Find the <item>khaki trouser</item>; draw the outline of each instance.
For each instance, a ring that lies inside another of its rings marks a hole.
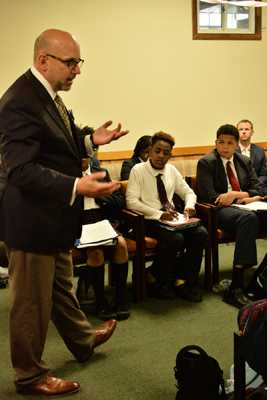
[[[15,373],[15,385],[17,390],[31,388],[41,383],[48,373],[49,367],[42,359],[49,321],[51,318],[67,347],[78,361],[83,361],[89,356],[96,338],[96,331],[92,329],[84,314],[80,309],[72,284],[73,272],[71,253],[55,253],[47,255],[28,253],[11,248],[6,248],[9,261],[10,293],[9,321],[11,356],[12,362]]]

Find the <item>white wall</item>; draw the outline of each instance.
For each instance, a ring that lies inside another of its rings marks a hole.
[[[12,84],[14,80],[32,65],[33,45],[36,37],[45,29],[56,28],[69,31],[76,37],[81,46],[81,55],[85,60],[81,75],[77,77],[71,91],[62,95],[67,106],[73,110],[77,123],[97,127],[110,118],[116,123],[121,122],[124,128],[130,129],[131,133],[118,141],[102,148],[102,151],[132,149],[140,136],[163,130],[176,137],[176,146],[213,145],[217,128],[224,123],[236,124],[240,119],[247,118],[253,120],[255,127],[254,141],[266,141],[267,85],[266,75],[267,57],[267,33],[263,32],[261,41],[192,41],[192,13],[190,0],[23,0],[1,0],[0,23],[0,96]],[[267,8],[263,6],[263,25],[267,25]]]

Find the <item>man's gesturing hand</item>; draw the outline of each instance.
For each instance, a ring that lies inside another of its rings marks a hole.
[[[96,198],[103,197],[107,196],[111,194],[116,190],[119,189],[120,185],[117,181],[107,182],[98,182],[97,180],[105,177],[106,173],[105,171],[101,172],[97,172],[83,177],[78,180],[76,190],[76,195],[84,195],[88,197]]]
[[[94,144],[97,146],[107,144],[114,140],[116,140],[125,135],[129,132],[129,130],[121,131],[121,124],[119,123],[117,128],[112,130],[108,130],[107,128],[112,124],[112,121],[107,121],[106,123],[101,126],[94,132],[92,136]]]

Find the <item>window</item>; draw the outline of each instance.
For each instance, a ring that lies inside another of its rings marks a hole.
[[[253,7],[239,6],[225,3],[221,4],[208,3],[200,0],[192,0],[193,20],[193,39],[199,39],[203,40],[208,39],[213,40],[261,40],[261,7]],[[240,0],[235,0],[235,2],[242,1]]]

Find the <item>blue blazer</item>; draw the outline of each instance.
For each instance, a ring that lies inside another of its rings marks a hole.
[[[263,148],[257,145],[253,144],[251,144],[250,151],[250,156],[253,166],[258,177],[263,186],[263,191],[267,193],[267,172],[266,157],[265,152]],[[240,154],[241,154],[241,150],[239,145],[239,148],[235,151]]]
[[[220,194],[227,193],[228,188],[225,170],[221,159],[215,148],[199,160],[197,167],[197,177],[196,181],[197,185],[197,194],[198,200],[208,203],[214,204],[216,199]],[[234,162],[241,190],[248,192],[250,197],[258,195],[263,196],[262,188],[254,169],[250,158],[241,154],[235,153],[234,156]]]
[[[121,180],[129,180],[129,176],[132,168],[137,164],[141,162],[138,156],[136,155],[134,155],[131,159],[125,160],[122,165],[121,174]]]

